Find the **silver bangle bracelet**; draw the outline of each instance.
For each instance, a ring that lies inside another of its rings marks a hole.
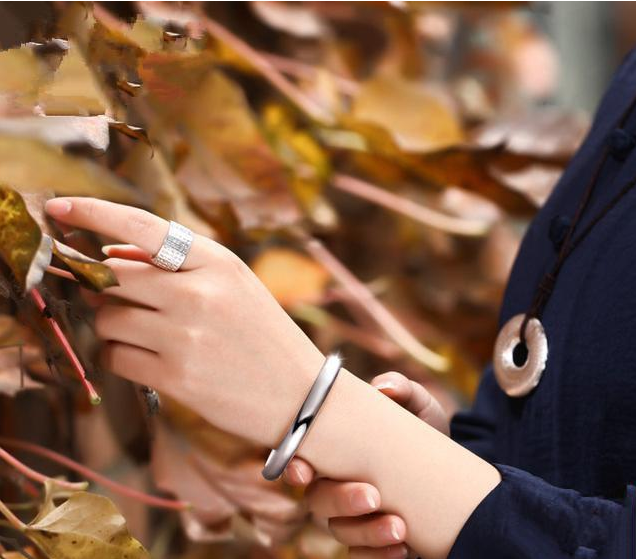
[[[300,446],[332,387],[342,366],[342,358],[337,354],[331,354],[326,359],[319,373],[295,419],[279,446],[271,451],[262,470],[263,477],[271,482],[280,477]]]

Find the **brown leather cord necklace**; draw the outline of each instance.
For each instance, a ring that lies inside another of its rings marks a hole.
[[[525,396],[537,386],[545,369],[548,356],[548,341],[540,318],[554,289],[559,273],[567,259],[589,234],[593,229],[636,185],[636,177],[630,179],[610,201],[600,210],[583,230],[575,237],[575,230],[588,206],[610,152],[606,146],[580,200],[574,217],[566,233],[555,264],[541,279],[535,292],[530,308],[526,313],[515,315],[503,326],[496,339],[493,358],[494,373],[498,383],[508,396],[515,397]],[[636,96],[617,122],[617,128],[622,128],[636,106]]]

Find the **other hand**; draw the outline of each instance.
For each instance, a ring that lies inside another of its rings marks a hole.
[[[404,543],[406,535],[406,524],[399,516],[381,512],[381,495],[373,485],[359,482],[344,482],[321,478],[316,479],[316,473],[307,462],[296,457],[289,465],[285,473],[285,480],[292,485],[306,487],[305,498],[314,517],[327,521],[329,528],[338,541],[349,547],[351,559],[390,559],[407,557],[408,549]],[[449,436],[449,421],[440,404],[423,386],[396,372],[389,372],[373,378],[371,384],[406,409],[443,433]]]

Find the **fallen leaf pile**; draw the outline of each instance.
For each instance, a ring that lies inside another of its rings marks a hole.
[[[38,516],[3,511],[12,527],[0,557],[174,559],[220,558],[339,559],[346,551],[306,514],[299,491],[262,480],[259,472],[267,451],[223,433],[172,401],[163,398],[158,415],[148,416],[142,391],[100,369],[90,307],[78,295],[78,285],[100,292],[117,281],[98,251],[109,240],[58,228],[42,216],[43,201],[54,195],[87,195],[143,207],[227,245],[249,264],[282,305],[324,351],[341,348],[350,369],[366,379],[387,370],[399,370],[428,386],[451,412],[471,398],[491,350],[499,302],[511,263],[526,225],[547,196],[588,128],[586,117],[542,106],[553,92],[558,61],[554,51],[523,5],[335,2],[97,3],[50,3],[41,15],[3,3],[0,15],[16,23],[14,40],[0,36],[0,321],[1,436],[15,440],[15,456],[47,476],[44,494],[25,465],[2,467],[7,483],[0,503],[40,503]],[[70,474],[88,478],[119,505],[93,492],[60,493],[52,478]],[[78,364],[97,385],[103,405],[91,408],[77,382]]]

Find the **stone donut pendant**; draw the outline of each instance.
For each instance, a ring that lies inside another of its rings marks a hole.
[[[503,391],[510,397],[519,397],[527,395],[538,385],[546,365],[548,354],[548,342],[541,322],[536,318],[531,318],[526,327],[526,341],[523,345],[520,340],[520,330],[525,314],[518,314],[513,317],[503,326],[496,339],[493,358],[493,364],[496,380]]]

